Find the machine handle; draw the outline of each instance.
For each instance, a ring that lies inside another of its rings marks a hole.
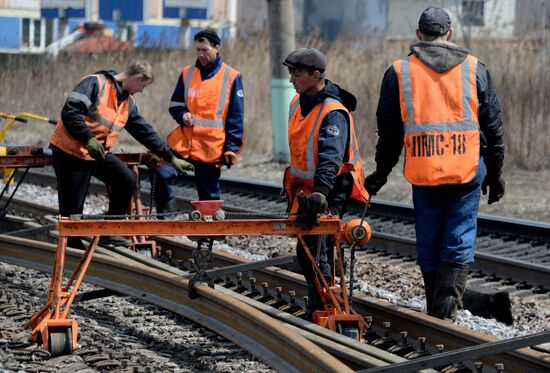
[[[11,114],[0,112],[0,117],[7,118],[5,119],[10,119],[24,123],[27,123],[28,121],[28,119],[21,117],[15,116]]]

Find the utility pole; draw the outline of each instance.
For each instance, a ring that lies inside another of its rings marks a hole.
[[[546,1],[543,0],[541,4],[542,9],[541,10],[542,17],[541,22],[541,41],[540,52],[541,56],[540,75],[539,79],[541,86],[540,92],[542,100],[540,101],[542,102],[543,118],[546,114],[546,107],[545,84],[545,75],[546,53],[546,40],[545,36],[546,32],[545,31],[546,25],[545,23],[547,15],[546,5]]]
[[[282,163],[289,162],[290,158],[288,143],[288,113],[290,102],[295,93],[295,91],[289,80],[288,71],[282,64],[287,55],[295,49],[295,34],[293,8],[292,0],[267,0],[268,10],[268,15],[271,67],[272,75],[271,84],[271,100],[272,120],[273,142],[273,152],[274,160]]]

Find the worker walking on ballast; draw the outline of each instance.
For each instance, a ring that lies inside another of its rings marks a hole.
[[[505,184],[501,175],[504,156],[503,130],[500,107],[487,67],[466,50],[450,42],[453,32],[449,15],[441,8],[429,7],[421,15],[416,33],[420,42],[412,45],[409,56],[393,63],[384,75],[377,112],[377,119],[379,139],[376,148],[376,171],[365,178],[365,188],[374,196],[386,182],[389,174],[398,161],[402,149],[405,144],[404,176],[411,183],[415,213],[417,260],[422,272],[426,295],[427,313],[443,319],[455,320],[457,307],[461,302],[470,266],[474,260],[474,243],[476,235],[478,209],[481,191],[489,191],[489,204],[499,201],[504,196]]]

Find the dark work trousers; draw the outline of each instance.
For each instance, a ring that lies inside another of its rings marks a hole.
[[[435,186],[412,186],[415,221],[417,261],[423,272],[434,272],[439,269],[441,261],[462,264],[470,264],[474,262],[474,249],[477,230],[477,217],[481,191],[481,186],[486,173],[486,168],[483,157],[480,157],[476,174],[472,180],[463,184]]]
[[[195,179],[199,200],[217,200],[221,199],[221,191],[219,181],[221,174],[221,168],[216,167],[215,165],[198,162],[193,162],[194,167]]]
[[[219,183],[219,179],[221,175],[221,169],[213,165],[195,161],[191,161],[194,167],[195,181],[198,194],[199,200],[217,200],[221,199],[221,191]],[[156,170],[155,183],[155,198],[158,206],[164,206],[173,196],[172,186],[174,180],[178,175],[178,171],[171,166],[167,165],[162,165]]]
[[[318,258],[317,263],[325,278],[329,278],[331,274],[332,253],[332,243],[328,236],[324,235],[320,236],[317,235],[313,236],[302,236],[314,259]],[[308,301],[309,299],[308,310],[323,310],[323,304],[321,298],[314,281],[315,273],[312,265],[305,252],[304,248],[298,239],[296,251],[298,260],[304,276],[308,285]]]
[[[155,187],[154,190],[154,198],[157,203],[157,206],[163,206],[167,204],[169,200],[174,198],[172,184],[173,186],[175,180],[179,173],[175,168],[169,165],[163,164],[150,173],[150,182],[153,183],[153,174],[154,176]]]
[[[107,215],[122,215],[127,214],[131,198],[133,194],[136,181],[134,175],[128,167],[112,153],[106,153],[104,161],[86,161],[66,153],[52,146],[53,164],[58,183],[58,194],[59,212],[61,216],[68,217],[72,214],[82,214],[89,185],[92,176],[96,177],[108,186],[111,190]],[[80,239],[72,236],[68,241],[68,246],[80,249],[86,249]]]

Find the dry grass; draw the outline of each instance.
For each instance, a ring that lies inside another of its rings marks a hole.
[[[194,62],[195,54],[193,50],[157,50],[149,49],[99,55],[65,54],[54,61],[38,56],[2,56],[0,60],[0,111],[20,112],[25,111],[57,118],[67,93],[83,75],[107,68],[120,70],[133,59],[147,59],[152,63],[157,75],[154,85],[135,97],[142,115],[153,124],[163,138],[175,127],[167,109],[171,94],[183,66]],[[488,42],[472,46],[472,52],[485,62],[491,72],[503,110],[506,130],[507,163],[527,169],[547,169],[550,165],[550,138],[548,127],[549,106],[543,92],[550,93],[550,73],[541,79],[538,49],[526,43],[499,44]],[[325,44],[314,38],[297,43],[299,46],[308,45],[316,46],[325,52],[329,63],[327,77],[358,96],[359,105],[355,118],[364,156],[371,159],[376,141],[376,109],[381,81],[384,73],[392,61],[408,53],[408,42],[393,43],[374,40],[349,40]],[[242,72],[245,88],[245,125],[246,147],[244,157],[268,157],[271,153],[269,40],[265,34],[244,40],[238,40],[232,47],[226,46],[221,50],[224,61]],[[41,123],[29,123],[9,132],[5,142],[18,145],[35,143],[47,146],[52,127]],[[121,145],[131,147],[136,144],[129,135],[123,135]]]

